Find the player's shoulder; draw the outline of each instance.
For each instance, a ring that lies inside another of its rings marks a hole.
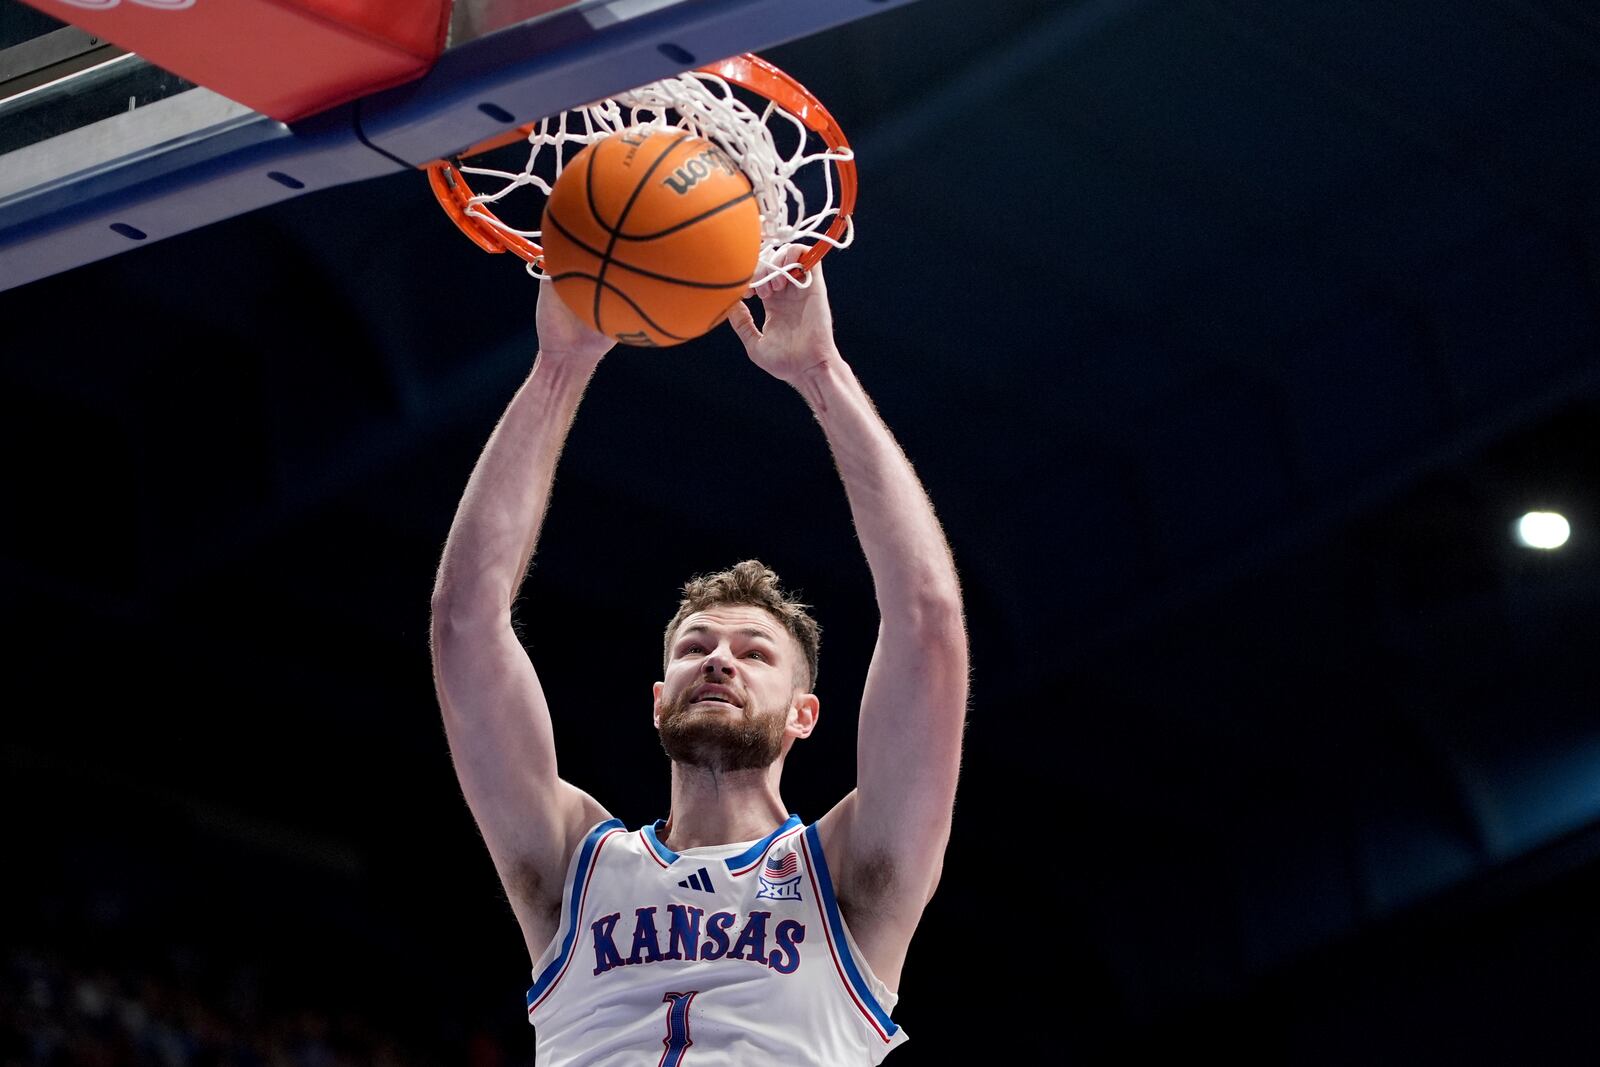
[[[913,874],[924,865],[912,854],[921,847],[914,834],[895,834],[892,828],[862,825],[857,790],[853,790],[813,824],[815,839],[831,872],[836,892],[842,903],[847,901],[860,909],[906,910],[895,905],[912,900],[911,909],[919,914],[926,901],[920,881]]]
[[[858,790],[852,790],[808,828],[808,833],[816,843],[821,854],[819,859],[828,866],[836,892],[842,897],[850,897],[855,888],[856,874],[863,858],[860,854],[862,835],[857,833],[855,824],[858,812]]]
[[[561,798],[559,804],[560,847],[548,856],[544,868],[536,872],[539,889],[537,903],[548,906],[552,902],[559,907],[575,866],[587,862],[586,853],[591,853],[606,830],[621,829],[622,823],[587,792],[564,781],[560,785]]]

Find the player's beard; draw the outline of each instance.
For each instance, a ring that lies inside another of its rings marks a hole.
[[[677,763],[722,772],[768,768],[781,755],[787,709],[761,710],[750,705],[724,710],[691,710],[689,704],[690,688],[661,709],[659,735],[666,754]]]

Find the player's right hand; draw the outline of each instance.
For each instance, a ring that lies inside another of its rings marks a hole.
[[[616,343],[614,339],[596,332],[575,314],[558,295],[550,281],[540,281],[536,315],[536,326],[541,356],[556,358],[570,358],[587,362],[598,362]]]

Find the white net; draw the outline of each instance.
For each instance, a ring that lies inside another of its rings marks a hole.
[[[498,180],[500,187],[472,195],[466,212],[501,230],[539,244],[538,229],[518,229],[499,217],[502,203],[516,191],[531,187],[548,197],[565,164],[584,146],[629,129],[683,129],[717,144],[741,166],[753,185],[762,221],[762,243],[753,287],[782,274],[782,254],[789,246],[822,243],[843,248],[854,240],[853,219],[836,239],[827,232],[840,211],[835,165],[854,158],[849,148],[834,150],[811,135],[804,122],[771,100],[757,113],[720,76],[692,70],[538,122],[528,136],[529,156],[519,171],[462,165],[458,170],[481,179],[476,188]],[[527,264],[534,277],[545,278],[538,263]],[[783,142],[795,144],[780,150],[773,123]],[[809,275],[795,284],[809,285]],[[810,205],[803,187],[811,189]]]

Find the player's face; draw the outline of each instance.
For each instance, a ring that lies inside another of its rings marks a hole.
[[[810,719],[795,704],[803,702],[795,678],[803,654],[785,628],[761,607],[716,606],[684,618],[673,640],[664,680],[657,687],[656,720],[666,752],[676,762],[726,771],[768,767],[781,755],[786,737],[808,734]]]

